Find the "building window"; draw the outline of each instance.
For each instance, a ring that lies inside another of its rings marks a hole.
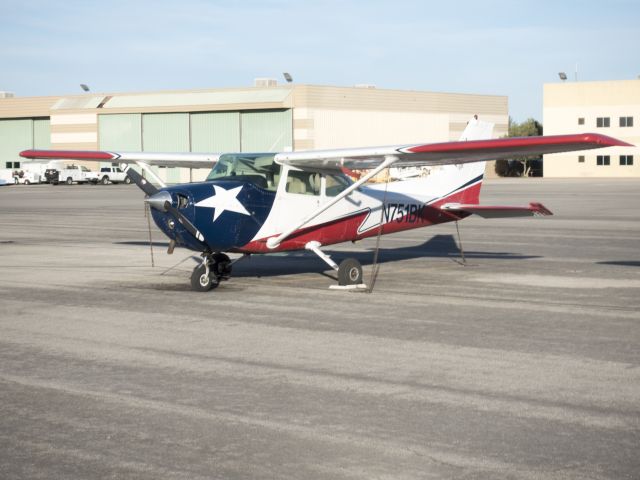
[[[619,126],[622,127],[632,127],[633,125],[633,117],[629,116],[630,117],[620,117],[619,120]]]
[[[610,117],[597,117],[597,127],[610,127]]]
[[[11,169],[12,168],[20,168],[20,162],[6,162],[5,164],[5,168]]]
[[[578,125],[583,125],[585,124],[585,120],[584,117],[579,117],[578,120]]]
[[[606,165],[610,165],[610,156],[608,155],[598,155],[597,158],[597,165],[601,166]]]
[[[580,163],[584,163],[585,161],[585,157],[584,155],[580,155],[579,157],[578,155],[578,162]]]
[[[633,165],[633,155],[620,155],[619,160],[619,164],[625,166],[629,166]]]

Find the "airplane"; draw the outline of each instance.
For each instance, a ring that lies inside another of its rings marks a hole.
[[[209,291],[231,276],[233,263],[227,253],[239,253],[243,256],[305,249],[314,253],[337,272],[338,284],[346,289],[363,285],[362,265],[354,258],[346,258],[338,265],[321,248],[330,245],[463,219],[473,214],[488,218],[545,215],[553,214],[540,203],[531,203],[527,206],[480,205],[479,198],[486,161],[521,156],[631,145],[608,136],[591,133],[551,136],[492,139],[493,125],[474,116],[468,123],[459,141],[452,142],[273,153],[236,153],[214,154],[86,151],[26,150],[19,155],[32,159],[61,159],[120,162],[120,166],[144,193],[155,223],[170,240],[168,254],[177,246],[200,252],[202,260],[191,274],[191,289],[201,292]],[[168,186],[151,170],[153,166],[213,167],[205,181]],[[371,183],[367,181],[391,167],[434,167],[425,177],[382,183]],[[346,174],[355,170],[367,172],[355,180]],[[133,168],[134,163],[146,173],[146,178]]]

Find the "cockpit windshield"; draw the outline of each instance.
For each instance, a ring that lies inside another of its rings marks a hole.
[[[274,161],[275,154],[240,154],[227,154],[221,155],[218,161],[207,177],[207,181],[218,180],[230,180],[250,182],[261,188],[272,191],[276,191],[280,177],[281,166]]]

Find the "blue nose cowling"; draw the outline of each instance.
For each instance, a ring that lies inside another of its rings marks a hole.
[[[155,223],[168,237],[175,240],[176,244],[197,251],[204,251],[206,246],[212,251],[228,251],[244,246],[254,238],[266,220],[273,206],[276,194],[248,182],[226,181],[206,182],[165,188],[147,201],[153,206],[153,201],[160,208],[171,196],[171,204],[175,209],[177,196],[181,195],[187,198],[187,203],[177,210],[204,236],[204,242],[199,241],[169,213],[155,207],[151,209]],[[221,204],[215,200],[216,190],[215,186],[227,192],[241,187],[234,198],[240,203],[247,214],[225,209],[223,205],[216,207],[202,206],[210,204]]]

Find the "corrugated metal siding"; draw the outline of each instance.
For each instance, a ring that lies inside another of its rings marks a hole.
[[[34,119],[33,128],[33,147],[37,149],[51,149],[51,134],[50,119]]]
[[[19,120],[0,120],[0,168],[5,168],[5,162],[14,162],[23,160],[19,156],[19,152],[33,147],[33,119],[21,119]]]
[[[144,151],[153,152],[189,152],[190,146],[189,113],[162,113],[160,114],[144,114],[142,117],[142,142]],[[160,172],[164,170],[164,176],[162,172],[159,174],[166,179],[167,183],[178,183],[180,180],[180,172],[178,168],[160,168]]]
[[[185,113],[170,113],[166,114],[145,114],[142,118],[142,145],[144,151],[153,152],[185,152],[189,151],[189,114]]]
[[[292,149],[293,144],[292,133],[292,110],[284,110],[282,111],[244,112],[241,113],[241,148],[243,152],[275,152],[288,150]]]
[[[208,152],[212,153],[231,152],[239,152],[241,147],[240,142],[240,112],[220,112],[210,113],[201,113],[191,114],[190,118],[191,134],[191,151],[196,152]]]
[[[141,114],[111,114],[107,115],[98,115],[99,147],[102,150],[129,151],[142,151],[142,139]]]

